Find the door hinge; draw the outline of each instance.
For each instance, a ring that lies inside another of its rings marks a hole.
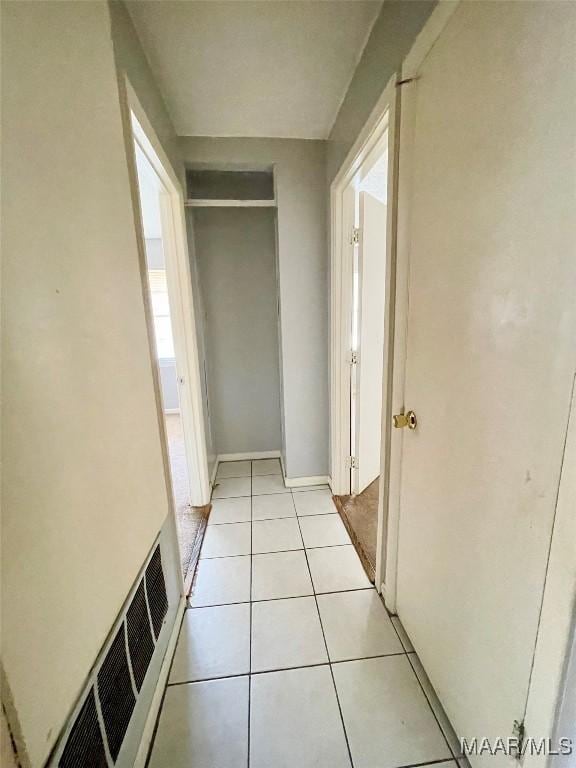
[[[349,356],[349,363],[350,365],[354,365],[358,364],[358,352],[353,350],[351,350]]]
[[[346,460],[346,468],[349,469],[357,469],[358,467],[358,460],[356,457],[352,456],[348,456]]]
[[[351,239],[350,242],[354,245],[359,244],[360,240],[360,229],[357,227],[353,227],[351,235]]]
[[[523,748],[525,737],[525,728],[524,721],[514,720],[512,731],[512,736],[511,755],[514,759],[519,760],[522,758],[523,752]]]

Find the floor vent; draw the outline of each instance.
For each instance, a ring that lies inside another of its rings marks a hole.
[[[145,579],[147,596],[154,633],[157,639],[162,627],[163,621],[168,609],[168,602],[162,564],[160,548],[159,545],[154,552],[149,562],[145,572]]]
[[[59,768],[102,768],[107,768],[107,763],[104,745],[98,718],[94,693],[95,689],[91,688],[87,697],[79,712],[70,732],[66,745],[58,762]]]
[[[128,645],[133,674],[137,690],[140,691],[150,662],[154,652],[154,644],[146,602],[146,598],[143,581],[141,581],[135,593],[126,615],[126,622]]]
[[[122,623],[110,647],[97,676],[99,699],[110,753],[115,763],[121,747],[136,701],[129,670],[126,649],[124,624]]]

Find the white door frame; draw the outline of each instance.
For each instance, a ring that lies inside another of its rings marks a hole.
[[[404,93],[409,93],[409,83],[418,77],[418,69],[461,0],[440,0],[418,36],[402,67],[400,80],[396,74],[391,78],[331,186],[331,356],[330,375],[331,477],[333,494],[349,493],[349,471],[346,460],[350,444],[350,402],[349,349],[347,325],[350,311],[352,253],[349,242],[349,226],[343,222],[343,193],[363,163],[388,127],[388,191],[386,305],[386,324],[382,408],[381,480],[379,490],[376,570],[375,587],[384,595],[387,607],[394,613],[396,608],[396,583],[403,430],[392,430],[392,413],[403,412],[406,356],[409,262],[409,203],[411,191],[411,147],[413,127],[414,103],[409,97],[405,108]],[[402,138],[402,177],[400,182],[400,134]],[[402,110],[399,104],[402,91]]]
[[[381,472],[381,447],[378,439],[381,429],[376,436],[377,444],[378,471],[374,475],[374,467],[366,453],[366,444],[361,448],[361,439],[366,436],[365,430],[370,429],[369,422],[374,420],[369,408],[368,418],[364,410],[369,404],[363,401],[366,390],[366,382],[376,378],[381,382],[384,371],[379,374],[370,370],[370,355],[367,351],[371,343],[364,338],[364,331],[368,330],[368,335],[381,331],[382,337],[376,336],[371,341],[377,341],[380,349],[383,349],[384,322],[378,329],[365,326],[366,320],[365,310],[372,299],[367,297],[367,292],[380,303],[381,295],[377,285],[373,285],[374,273],[369,281],[366,277],[370,259],[370,249],[376,247],[378,251],[377,259],[386,252],[386,241],[370,243],[370,237],[366,232],[365,210],[371,194],[360,189],[358,192],[360,236],[358,246],[358,262],[355,267],[358,271],[358,287],[359,295],[356,321],[358,326],[358,338],[359,344],[355,366],[351,366],[351,388],[353,392],[350,405],[351,423],[354,433],[351,440],[351,452],[358,460],[351,470],[351,494],[360,494]],[[366,178],[374,164],[388,148],[388,136],[385,134],[383,142],[377,144],[373,152],[375,158],[367,158],[361,168],[361,178]],[[384,224],[388,222],[388,205],[372,199],[385,209]],[[384,278],[375,282],[385,284],[385,273],[386,263],[382,263]],[[383,355],[379,355],[378,365],[383,363]],[[386,237],[382,229],[378,235]],[[367,468],[373,467],[368,476]],[[381,414],[381,402],[377,411]],[[383,390],[380,386],[380,397]],[[378,292],[372,296],[374,290]]]
[[[199,365],[198,346],[184,213],[184,198],[181,185],[127,77],[125,78],[127,102],[130,113],[132,144],[132,159],[135,164],[134,143],[140,148],[155,171],[163,188],[160,200],[163,244],[170,301],[170,311],[176,358],[178,362],[179,396],[183,406],[181,410],[186,455],[188,464],[191,499],[192,506],[203,506],[210,502],[210,491]],[[156,406],[160,409],[164,443],[166,439],[161,398]],[[143,277],[146,293],[148,293],[147,273]]]
[[[387,448],[391,424],[391,379],[394,348],[396,247],[397,127],[398,114],[397,103],[397,79],[395,74],[388,83],[372,112],[365,126],[331,185],[331,363],[330,367],[331,399],[330,419],[331,427],[331,476],[333,493],[338,495],[350,493],[350,475],[347,460],[350,450],[350,336],[349,321],[351,309],[352,277],[352,247],[350,242],[351,222],[345,222],[343,199],[347,188],[360,168],[388,130],[388,202],[386,256],[387,260],[384,292],[385,308],[385,335],[383,376],[381,474],[378,511],[378,541],[376,571],[376,585],[379,591],[383,569],[382,556],[386,549],[381,545],[386,529],[385,511],[387,507],[389,465]]]

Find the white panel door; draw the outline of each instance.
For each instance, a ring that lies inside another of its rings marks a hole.
[[[356,444],[354,452],[358,465],[353,478],[353,493],[360,493],[380,474],[383,357],[384,349],[385,289],[386,273],[386,238],[387,206],[367,192],[360,192],[359,215],[360,241],[358,251],[358,284],[359,290],[358,313],[358,363],[356,367],[355,406],[355,438]]]
[[[397,610],[458,733],[465,737],[511,736],[513,720],[523,718],[546,569],[576,355],[576,161],[574,41],[576,37],[576,6],[569,3],[461,3],[422,65],[417,80],[403,89],[403,99],[414,108],[409,254],[410,272],[405,408],[417,412],[418,428],[404,435],[397,580]],[[486,758],[492,766],[505,766],[506,757]],[[471,758],[479,766],[485,758]]]

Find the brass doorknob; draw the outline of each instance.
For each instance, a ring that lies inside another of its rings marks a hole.
[[[407,427],[412,430],[416,429],[417,424],[417,420],[415,412],[411,410],[405,413],[401,413],[393,416],[393,426],[396,428],[402,428]]]

